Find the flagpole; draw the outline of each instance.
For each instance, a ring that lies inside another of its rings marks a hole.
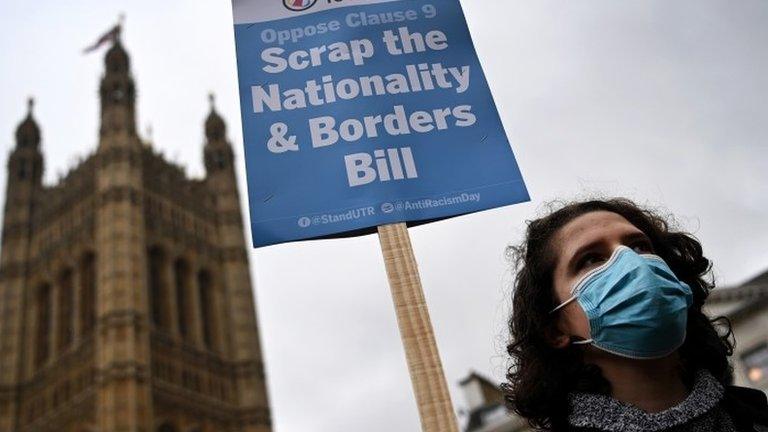
[[[405,223],[378,226],[380,242],[397,317],[398,324],[420,417],[423,432],[458,432],[458,427],[438,350],[407,227]]]

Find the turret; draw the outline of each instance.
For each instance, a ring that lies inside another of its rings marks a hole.
[[[28,112],[26,117],[18,126],[15,134],[16,144],[10,155],[7,168],[6,199],[3,224],[3,242],[2,255],[0,268],[25,260],[28,245],[29,227],[31,223],[35,193],[42,187],[42,179],[44,167],[43,157],[40,150],[41,136],[40,128],[33,117],[33,110],[34,102],[31,97],[28,102]]]
[[[100,133],[103,145],[103,139],[112,137],[135,138],[136,134],[135,102],[136,98],[136,90],[134,81],[130,71],[130,59],[120,40],[119,31],[112,46],[108,51],[105,57],[105,73],[100,84],[101,114],[101,126]],[[129,141],[138,141],[129,138]]]
[[[40,151],[41,135],[40,129],[33,116],[34,99],[30,98],[28,102],[28,111],[27,115],[17,128],[15,133],[16,145],[11,154],[8,164],[8,192],[12,192],[11,185],[28,185],[29,187],[41,185],[44,165],[42,155]]]
[[[15,245],[18,252],[20,248],[25,250],[29,226],[31,221],[35,193],[42,187],[42,179],[44,167],[43,157],[40,150],[41,136],[40,128],[33,117],[34,101],[30,98],[28,104],[28,112],[26,117],[18,126],[15,134],[16,144],[9,157],[7,168],[8,177],[7,181],[6,200],[3,227],[3,253],[2,262],[21,260],[23,256],[9,257],[15,253],[9,244],[18,241],[24,243]]]
[[[212,94],[210,98],[211,110],[205,124],[206,143],[204,149],[204,155],[207,174],[206,183],[215,198],[218,219],[217,234],[223,257],[222,267],[225,278],[224,282],[230,301],[228,315],[230,322],[229,349],[236,366],[238,406],[244,411],[251,413],[252,421],[258,425],[253,431],[269,431],[271,422],[264,371],[264,367],[255,311],[251,305],[254,305],[254,297],[250,279],[248,259],[232,146],[226,139],[226,124],[216,111]],[[247,309],[242,305],[248,305]]]
[[[235,167],[233,149],[226,136],[226,125],[223,119],[216,110],[215,103],[215,96],[209,94],[210,112],[205,122],[205,133],[206,141],[204,147],[204,160],[207,176],[206,180],[208,188],[216,198],[216,205],[220,220],[222,224],[218,227],[222,235],[226,234],[227,238],[232,240],[232,244],[227,247],[238,248],[244,246],[242,233],[243,227]]]
[[[228,171],[234,176],[233,163],[234,159],[231,145],[226,139],[226,124],[215,108],[215,96],[209,94],[210,108],[210,112],[205,122],[205,129],[206,143],[204,149],[204,157],[206,172],[210,175],[216,174],[222,171]]]
[[[142,144],[137,134],[135,112],[136,90],[130,70],[130,59],[120,40],[120,26],[112,34],[113,44],[105,56],[105,73],[100,84],[101,114],[101,126],[95,178],[97,196],[106,197],[96,209],[95,224],[95,263],[97,279],[96,296],[95,358],[100,377],[96,392],[96,430],[153,431],[153,415],[150,383],[146,375],[150,369],[149,306],[146,286],[147,282],[146,245],[144,228],[143,189]],[[126,397],[130,397],[130,403],[124,403]]]
[[[0,411],[7,414],[0,416],[0,430],[15,430],[18,407],[18,388],[22,378],[21,366],[24,336],[22,331],[24,316],[23,299],[26,287],[25,280],[30,251],[31,228],[34,211],[35,195],[42,187],[43,157],[40,151],[41,136],[40,129],[33,117],[33,100],[29,99],[27,117],[19,125],[15,134],[16,144],[9,157],[6,199],[2,232],[2,253],[0,259],[0,292],[2,296],[0,303],[4,312],[0,318],[0,325],[4,330],[2,334],[4,347],[0,354],[0,387],[11,389],[7,398],[0,402]]]

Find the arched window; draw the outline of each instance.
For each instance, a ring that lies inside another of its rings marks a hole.
[[[154,247],[148,252],[149,278],[148,282],[152,323],[158,328],[168,329],[169,325],[169,320],[165,310],[166,298],[166,289],[164,276],[165,258],[163,252],[160,248]]]
[[[198,273],[198,283],[202,322],[204,344],[210,349],[216,349],[215,338],[217,328],[216,305],[212,290],[211,277],[209,271],[203,270]]]
[[[58,303],[59,311],[57,329],[58,351],[63,352],[70,346],[73,340],[74,332],[73,314],[74,304],[73,281],[73,273],[71,269],[66,269],[61,274],[59,280]]]
[[[189,266],[185,260],[181,259],[177,259],[174,264],[174,273],[176,301],[178,313],[178,324],[181,337],[188,340],[191,336],[189,323],[192,316],[189,296],[187,290],[189,286]]]
[[[35,367],[39,368],[45,364],[49,357],[49,337],[51,325],[51,290],[50,285],[46,283],[40,286],[37,292],[36,305],[36,320],[37,326],[35,338],[35,353],[34,360]]]
[[[83,258],[81,264],[81,283],[80,326],[82,335],[87,335],[91,333],[95,325],[96,295],[96,256],[92,253],[87,253]]]

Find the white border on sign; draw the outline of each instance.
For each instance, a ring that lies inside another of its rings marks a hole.
[[[287,8],[284,4],[284,0],[232,0],[234,24],[244,24],[259,23],[305,15],[338,8],[361,5],[365,5],[398,1],[404,0],[343,0],[339,1],[335,0],[318,0],[310,7],[303,11],[294,11]]]

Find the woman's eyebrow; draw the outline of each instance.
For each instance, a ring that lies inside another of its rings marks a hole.
[[[584,253],[599,246],[602,243],[603,239],[598,239],[581,246],[573,253],[569,259],[567,264],[567,268],[573,268],[578,258]],[[642,231],[633,231],[629,233],[622,236],[622,242],[628,242],[634,240],[645,240],[650,242],[650,238]]]
[[[650,238],[643,232],[641,231],[635,231],[630,233],[623,236],[622,241],[627,242],[633,240],[645,240],[650,242]]]

